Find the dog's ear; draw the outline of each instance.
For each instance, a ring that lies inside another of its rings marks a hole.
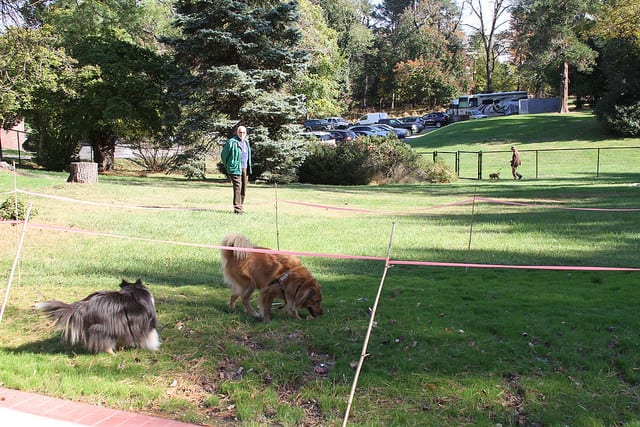
[[[122,279],[122,281],[120,285],[121,288],[131,285],[132,284],[128,282],[124,279]]]
[[[295,303],[297,307],[303,307],[305,302],[310,298],[315,299],[322,299],[321,295],[320,286],[318,282],[314,279],[310,279],[305,282],[301,285],[303,289],[299,292],[296,298]]]
[[[295,304],[296,307],[302,307],[304,306],[304,302],[310,297],[313,292],[313,288],[309,286],[306,283],[301,286],[305,286],[305,289],[298,293],[296,297]]]
[[[138,278],[135,283],[135,285],[142,286],[143,284],[141,278]]]

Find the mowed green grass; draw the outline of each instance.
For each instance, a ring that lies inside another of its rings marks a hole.
[[[606,268],[640,268],[640,178],[633,174],[602,177],[484,181],[461,180],[455,183],[348,187],[251,185],[247,197],[247,215],[231,214],[231,185],[220,181],[190,182],[176,176],[102,176],[96,185],[66,184],[66,174],[21,169],[16,177],[20,200],[31,203],[35,212],[26,231],[19,266],[0,328],[0,382],[4,386],[209,425],[341,425],[344,413],[389,249],[391,259],[414,262],[388,268],[348,424],[356,426],[564,425],[581,426],[640,424],[640,320],[637,313],[640,271],[610,271]],[[242,232],[261,245],[305,254],[300,258],[323,285],[325,315],[297,322],[275,308],[272,323],[265,325],[227,307],[229,291],[222,282],[218,244],[228,232]],[[114,356],[89,354],[65,346],[33,304],[47,299],[78,300],[98,289],[116,289],[121,280],[141,277],[155,295],[163,345],[158,353],[125,349]],[[22,228],[0,223],[0,265],[8,277]],[[559,139],[538,144],[562,148],[576,116],[554,116],[567,121],[558,125]],[[640,145],[636,140],[619,141],[599,134],[591,137],[591,146]],[[509,132],[509,118],[488,120],[483,135]],[[5,199],[14,188],[14,175],[2,170],[0,184]],[[548,123],[544,115],[530,118],[530,133]],[[465,129],[457,124],[429,134],[433,145],[439,132]],[[525,130],[504,144],[524,144]],[[469,149],[488,146],[480,139],[468,143]],[[580,121],[573,132],[577,134],[591,121]],[[570,146],[586,144],[590,136],[584,135]],[[623,170],[637,167],[632,161],[619,165]],[[528,270],[491,266],[531,266]],[[468,263],[485,264],[485,268],[465,267]],[[422,263],[459,263],[457,267]],[[575,267],[603,267],[578,272]]]
[[[459,170],[462,177],[476,179],[478,175],[479,152],[481,152],[482,179],[489,179],[489,174],[499,172],[501,179],[512,179],[509,161],[511,156],[510,147],[514,144],[520,151],[523,164],[518,170],[528,179],[618,178],[629,179],[640,175],[640,141],[636,138],[615,138],[606,133],[590,111],[581,111],[569,115],[549,114],[518,115],[460,122],[409,140],[410,144],[419,152],[432,159],[434,150],[438,152],[438,158],[454,168],[456,160],[455,153],[459,152]]]

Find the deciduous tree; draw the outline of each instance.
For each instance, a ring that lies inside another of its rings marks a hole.
[[[483,53],[482,57],[484,65],[485,83],[484,92],[494,92],[493,81],[493,74],[498,62],[498,59],[507,52],[507,46],[499,42],[507,39],[504,37],[500,37],[500,31],[508,24],[504,17],[509,13],[510,5],[510,0],[494,0],[483,5],[483,2],[479,0],[466,0],[465,3],[470,8],[472,13],[476,18],[477,24],[468,24],[469,27],[474,30],[475,36],[479,39]]]
[[[517,24],[514,28],[518,31],[515,36],[523,54],[522,61],[522,66],[529,69],[534,74],[539,85],[551,76],[560,75],[560,94],[562,101],[562,112],[568,112],[569,81],[569,66],[574,65],[577,69],[585,71],[590,69],[594,65],[596,54],[584,41],[584,27],[590,24],[590,17],[589,12],[593,10],[593,5],[591,1],[578,0],[516,0],[512,12]]]
[[[339,83],[342,75],[344,60],[342,53],[337,44],[338,33],[328,26],[325,20],[325,16],[321,7],[313,4],[308,0],[298,0],[300,15],[298,23],[301,30],[302,37],[300,45],[309,56],[309,64],[306,70],[301,73],[295,88],[295,92],[305,95],[306,106],[310,117],[323,117],[341,114],[345,110],[346,106],[340,98],[340,90]]]

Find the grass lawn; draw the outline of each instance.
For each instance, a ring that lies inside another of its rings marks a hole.
[[[514,145],[519,149],[523,163],[519,170],[527,179],[601,178],[618,178],[627,179],[640,173],[640,140],[636,138],[613,138],[605,132],[589,110],[568,115],[547,114],[515,115],[455,123],[408,141],[419,152],[431,158],[436,150],[439,158],[455,169],[456,153],[459,153],[459,173],[461,177],[475,179],[478,175],[478,152],[482,152],[482,178],[488,179],[490,173],[499,172],[502,179],[512,179],[509,163],[511,155],[510,147]]]
[[[640,292],[640,271],[608,271],[615,268],[640,268],[640,172],[633,156],[626,156],[619,168],[630,173],[601,176],[489,181],[460,180],[456,183],[342,187],[295,185],[279,187],[250,185],[245,216],[231,214],[231,185],[216,179],[192,183],[179,177],[103,175],[95,185],[66,184],[67,174],[21,169],[15,179],[20,199],[33,204],[34,213],[26,233],[19,266],[0,328],[0,382],[3,386],[209,425],[340,426],[385,265],[388,247],[391,259],[410,262],[389,267],[349,419],[352,426],[570,425],[578,426],[640,425],[640,323],[635,304]],[[276,309],[271,323],[264,325],[237,310],[228,311],[229,290],[223,285],[217,246],[228,232],[242,232],[261,245],[307,254],[300,258],[323,285],[325,315],[312,320],[295,321]],[[97,355],[66,347],[33,303],[50,299],[76,301],[99,289],[116,289],[121,280],[141,277],[155,295],[163,345],[157,354],[135,349]],[[419,150],[502,150],[515,143],[521,148],[640,145],[638,140],[615,140],[599,132],[593,118],[585,114],[558,116],[510,117],[452,125],[410,141]],[[9,276],[21,228],[0,221],[0,268]],[[14,175],[0,170],[0,199],[9,198],[14,187]],[[420,262],[528,266],[544,269],[424,265]],[[579,272],[576,267],[604,267]],[[530,136],[540,128],[545,135]],[[502,141],[489,140],[500,133]]]

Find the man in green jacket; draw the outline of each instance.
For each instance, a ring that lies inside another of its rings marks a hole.
[[[251,172],[251,150],[248,139],[246,127],[240,125],[236,131],[235,135],[227,141],[223,147],[221,155],[223,164],[231,180],[233,187],[233,199],[234,213],[239,214],[244,213],[243,207],[248,181],[248,176]]]

